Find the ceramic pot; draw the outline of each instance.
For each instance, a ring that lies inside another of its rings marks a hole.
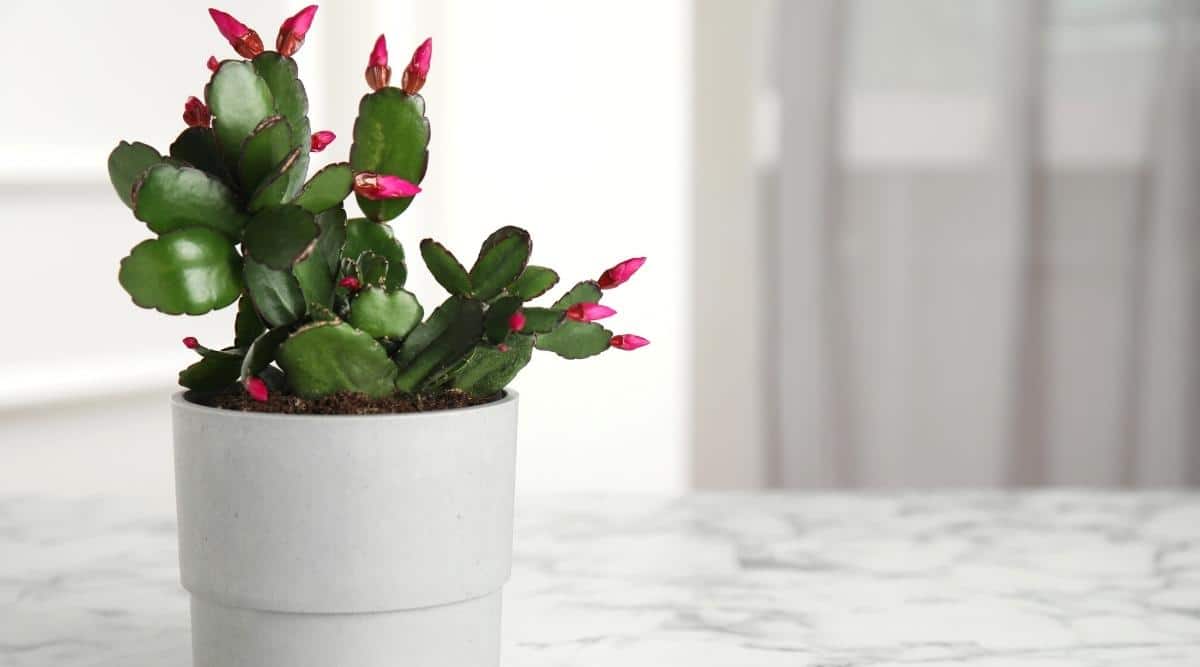
[[[191,597],[194,667],[257,667],[496,666],[499,661],[501,588],[510,574],[518,396],[511,391],[500,401],[470,408],[423,413],[362,416],[306,416],[256,414],[210,408],[188,401],[183,392],[172,397],[181,579]]]

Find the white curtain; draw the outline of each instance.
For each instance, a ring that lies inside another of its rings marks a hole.
[[[771,100],[777,101],[779,141],[764,181],[771,216],[773,434],[770,481],[779,486],[875,487],[1057,484],[1154,486],[1200,484],[1200,216],[1197,123],[1200,119],[1200,4],[1185,1],[887,0],[804,0],[775,4]]]

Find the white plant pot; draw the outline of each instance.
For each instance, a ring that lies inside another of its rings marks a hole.
[[[425,413],[361,416],[307,416],[246,413],[206,407],[186,401],[182,392],[172,397],[181,578],[191,597],[194,667],[472,667],[499,664],[501,588],[510,574],[518,396],[511,391],[500,401],[476,407]]]

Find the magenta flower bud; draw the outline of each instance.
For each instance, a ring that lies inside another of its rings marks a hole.
[[[422,191],[420,187],[406,180],[396,176],[369,172],[360,172],[355,174],[353,188],[356,193],[371,200],[379,200],[412,197]]]
[[[618,286],[629,280],[642,266],[646,260],[645,256],[626,260],[604,271],[597,281],[601,289],[610,289]]]
[[[633,334],[614,335],[610,342],[611,347],[628,351],[634,350],[649,344],[649,340]]]
[[[566,314],[567,318],[581,322],[590,322],[606,318],[616,314],[615,310],[608,307],[595,303],[579,303],[571,306],[567,309]]]
[[[361,287],[361,283],[355,276],[346,276],[340,280],[338,285],[351,291],[358,291]]]
[[[365,71],[366,80],[371,89],[376,91],[388,86],[390,81],[391,70],[388,64],[388,55],[385,35],[381,34],[376,41],[369,58],[368,66]]]
[[[429,71],[432,51],[432,38],[428,38],[418,46],[403,74],[402,81],[402,90],[409,95],[416,95],[424,85]]]
[[[269,391],[265,382],[261,379],[257,377],[250,377],[245,382],[245,389],[252,399],[258,402],[267,402],[269,395]]]
[[[182,339],[182,342],[185,347],[189,349],[196,349],[199,345],[198,339],[195,337],[189,336]]]
[[[219,67],[219,62],[214,56],[210,56],[206,62],[207,68],[211,71],[216,72]]]
[[[185,105],[185,109],[182,118],[189,127],[211,127],[211,113],[208,107],[196,97],[192,96],[187,99]]]
[[[310,144],[310,152],[320,152],[336,139],[336,135],[331,131],[319,131],[311,135]]]
[[[209,13],[221,34],[226,38],[238,54],[245,58],[252,59],[263,52],[263,45],[261,39],[257,33],[226,12],[210,8]]]
[[[497,350],[503,353],[509,351],[510,349],[508,345],[504,343],[499,343],[496,347]]]
[[[281,55],[290,56],[296,52],[303,43],[307,32],[310,28],[317,9],[317,5],[309,5],[282,23],[276,41],[277,50]]]
[[[509,330],[514,332],[522,330],[526,324],[526,317],[522,310],[517,310],[510,315],[507,322],[508,324]]]

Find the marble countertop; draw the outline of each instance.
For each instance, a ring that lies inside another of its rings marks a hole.
[[[505,590],[504,665],[591,667],[960,666],[1200,666],[1200,494],[1121,494],[1050,492],[1034,494],[842,495],[708,495],[674,500],[595,497],[546,498],[519,502],[514,575]],[[177,576],[173,518],[122,499],[0,498],[0,667],[186,667],[189,662],[187,604]]]

